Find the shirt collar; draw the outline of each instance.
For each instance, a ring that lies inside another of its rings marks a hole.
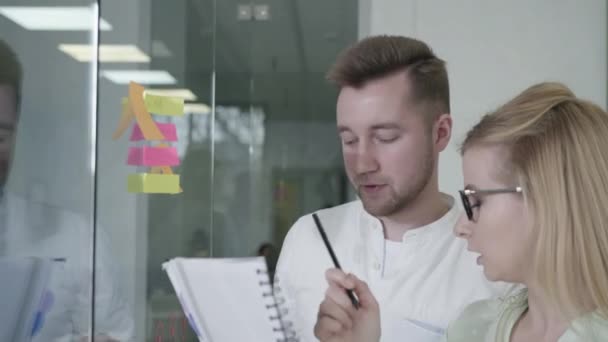
[[[403,234],[402,242],[413,243],[424,243],[435,240],[438,235],[447,234],[452,234],[452,229],[454,224],[460,215],[460,211],[455,203],[454,198],[446,194],[442,194],[442,199],[450,208],[445,214],[435,221],[423,226],[409,230]],[[367,230],[371,229],[382,232],[382,223],[378,218],[370,214],[365,210],[361,201],[359,201],[359,205],[361,213],[361,217],[362,227]]]

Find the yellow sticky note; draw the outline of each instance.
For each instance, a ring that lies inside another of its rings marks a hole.
[[[165,115],[176,116],[183,115],[184,111],[184,99],[175,97],[164,96],[149,94],[145,94],[144,101],[147,109],[150,113],[160,115]]]
[[[179,175],[171,174],[160,174],[143,173],[139,174],[132,174],[128,176],[128,191],[134,193],[152,193],[175,194],[180,193],[181,191],[179,183],[180,179]]]

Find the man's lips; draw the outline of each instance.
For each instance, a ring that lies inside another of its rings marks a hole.
[[[387,185],[385,184],[364,184],[359,186],[360,190],[366,192],[376,192],[382,189]]]

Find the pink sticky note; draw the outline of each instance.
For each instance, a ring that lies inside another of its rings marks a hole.
[[[155,122],[160,131],[163,135],[165,137],[165,141],[177,141],[177,135],[176,128],[175,124],[171,123],[161,123]],[[139,126],[135,123],[130,137],[130,141],[137,141],[146,140]]]
[[[151,167],[156,166],[178,166],[180,163],[176,147],[157,147],[145,146],[143,147],[130,147],[129,150],[127,164],[135,166],[147,166]]]

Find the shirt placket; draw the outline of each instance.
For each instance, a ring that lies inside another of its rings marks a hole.
[[[371,230],[369,248],[368,270],[370,277],[370,283],[377,284],[382,280],[382,275],[385,262],[385,249],[384,236],[381,223],[377,221],[373,221],[371,224]]]

